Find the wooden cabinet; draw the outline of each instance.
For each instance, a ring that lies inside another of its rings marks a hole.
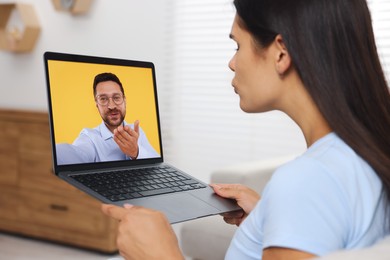
[[[116,243],[116,237],[117,223],[101,213],[100,207],[101,203],[56,177],[52,171],[48,116],[46,113],[8,110],[0,110],[0,230],[47,240],[109,253],[117,252]]]

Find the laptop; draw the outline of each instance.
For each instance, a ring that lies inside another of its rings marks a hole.
[[[55,175],[72,185],[102,202],[122,206],[127,203],[163,211],[171,224],[241,209],[234,200],[222,198],[214,193],[207,184],[164,162],[154,63],[150,62],[52,52],[45,52],[44,61],[47,85],[49,118],[50,123],[53,165]],[[106,123],[110,124],[110,117],[104,112],[110,108],[112,112],[111,119],[119,121],[117,107],[121,109],[124,119],[119,126],[132,128],[133,133],[138,127],[138,154],[135,158],[126,154],[115,140]],[[123,95],[114,94],[110,96],[101,95],[96,96],[93,87],[95,81],[108,76],[109,82],[112,75],[118,79],[122,86]]]

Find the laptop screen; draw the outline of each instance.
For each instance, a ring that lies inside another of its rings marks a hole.
[[[136,61],[50,52],[46,52],[44,56],[48,91],[49,109],[54,166],[59,167],[94,168],[95,165],[111,167],[115,166],[136,165],[146,163],[162,161],[162,150],[154,66],[151,62]]]

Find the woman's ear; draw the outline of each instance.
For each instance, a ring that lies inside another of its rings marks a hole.
[[[289,69],[291,66],[291,58],[284,43],[284,41],[281,35],[277,35],[274,41],[274,45],[276,49],[275,66],[277,73],[281,76],[285,75],[285,74]]]

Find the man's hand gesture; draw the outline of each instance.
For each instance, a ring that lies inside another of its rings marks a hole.
[[[132,158],[132,159],[136,159],[138,156],[139,150],[138,146],[139,130],[139,122],[137,119],[134,123],[134,129],[127,125],[125,126],[119,125],[114,131],[114,140],[118,145],[123,153]]]

